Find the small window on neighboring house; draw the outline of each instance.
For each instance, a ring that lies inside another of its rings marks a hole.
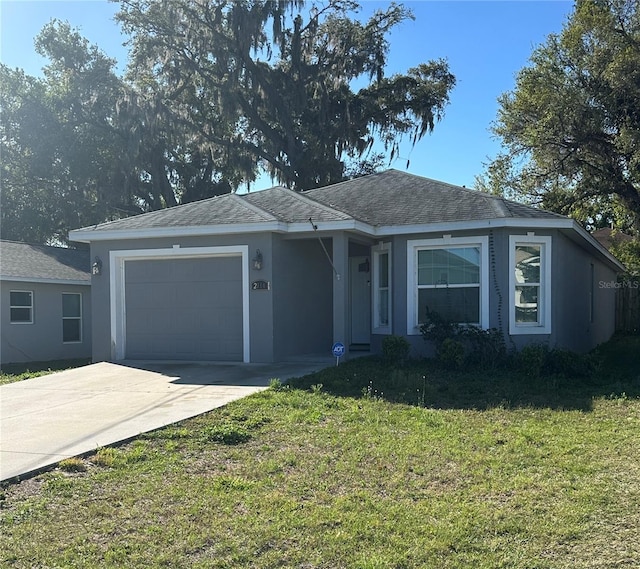
[[[551,321],[550,261],[551,237],[528,236],[510,236],[510,334],[547,334],[551,332]]]
[[[82,297],[80,293],[62,293],[63,333],[63,342],[67,343],[82,342]]]
[[[33,291],[10,291],[10,323],[29,324],[33,323]]]
[[[391,329],[391,261],[390,244],[387,243],[373,249],[374,281],[374,295],[373,299],[374,305],[373,309],[374,315],[374,332],[381,333],[390,333]]]

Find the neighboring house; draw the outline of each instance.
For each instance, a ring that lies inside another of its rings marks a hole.
[[[0,358],[3,364],[10,363],[86,358],[91,357],[91,305],[89,252],[65,248],[41,246],[2,240],[0,244],[0,270],[1,328]]]
[[[591,234],[598,242],[608,250],[611,250],[612,246],[632,241],[632,237],[620,231],[609,228],[604,228],[593,231]]]
[[[408,337],[417,356],[428,350],[419,331],[428,307],[449,319],[503,331],[509,347],[519,348],[534,342],[583,352],[609,339],[614,330],[614,291],[597,283],[613,281],[623,266],[573,220],[486,194],[391,170],[299,194],[281,187],[243,195],[231,194],[73,231],[69,238],[91,244],[91,256],[101,259],[103,273],[92,280],[94,360],[151,359],[228,360],[263,362],[286,360],[311,354],[329,354],[333,342],[343,342],[348,349],[380,350],[383,337],[392,334]]]

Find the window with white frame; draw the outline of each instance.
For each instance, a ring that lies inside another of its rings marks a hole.
[[[383,334],[391,332],[391,257],[390,243],[384,243],[373,249],[373,285],[374,293],[373,298],[374,332]]]
[[[547,334],[551,332],[551,237],[529,234],[525,236],[510,236],[510,252],[509,256],[510,276],[510,334]]]
[[[488,272],[487,253],[488,237],[458,238],[445,237],[441,239],[408,241],[408,333],[413,334],[419,333],[419,327],[426,321],[428,312],[434,312],[449,322],[488,327]]]
[[[62,307],[63,343],[76,343],[82,341],[82,295],[79,293],[62,293]]]
[[[20,324],[31,324],[34,322],[33,315],[33,291],[14,290],[10,292],[10,322]]]

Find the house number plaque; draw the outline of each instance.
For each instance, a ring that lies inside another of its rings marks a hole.
[[[251,285],[252,290],[270,290],[270,282],[262,280],[256,280],[258,281],[253,281]]]

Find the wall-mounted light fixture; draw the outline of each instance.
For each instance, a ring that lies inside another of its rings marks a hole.
[[[99,257],[96,256],[91,268],[91,274],[94,275],[100,275],[102,272],[102,262]]]
[[[258,248],[256,251],[256,256],[252,259],[253,267],[254,270],[261,270],[263,266],[263,257],[261,252]]]

